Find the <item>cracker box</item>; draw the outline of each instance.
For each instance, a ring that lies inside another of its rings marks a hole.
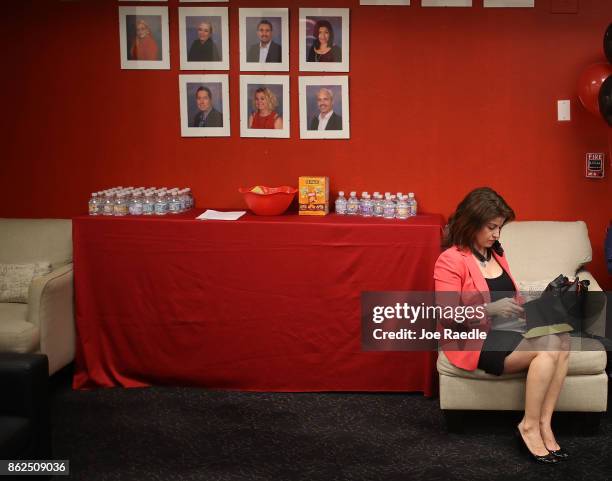
[[[299,178],[299,215],[325,215],[329,213],[329,178],[318,176],[303,176]]]

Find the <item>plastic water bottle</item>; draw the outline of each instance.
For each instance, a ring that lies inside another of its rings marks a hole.
[[[124,216],[128,214],[128,206],[125,198],[125,194],[119,192],[116,196],[114,205],[113,214],[115,216]]]
[[[350,215],[357,215],[359,212],[359,208],[360,204],[359,201],[356,196],[356,192],[352,191],[349,198],[347,202],[347,214]]]
[[[98,193],[92,193],[89,201],[88,204],[89,215],[94,216],[100,215],[102,210],[102,205],[101,201],[98,197]]]
[[[359,201],[359,215],[364,215],[363,212],[363,204],[366,199],[368,195],[368,192],[364,191],[363,193],[362,191],[361,197]]]
[[[372,217],[373,215],[373,202],[371,199],[369,194],[365,193],[365,197],[362,201],[361,206],[361,215],[364,217]]]
[[[112,216],[114,213],[114,201],[112,193],[108,190],[104,195],[103,209],[102,213],[106,216]]]
[[[191,209],[195,207],[195,198],[190,188],[185,188],[187,198],[186,207],[187,210]]]
[[[153,215],[155,210],[155,201],[153,197],[153,193],[151,192],[146,192],[144,196],[143,205],[143,215]]]
[[[408,197],[408,196],[404,195],[400,196],[396,206],[396,217],[399,219],[407,219],[409,216],[409,206],[407,201]]]
[[[168,203],[168,209],[170,214],[178,214],[180,211],[181,202],[176,191],[172,191],[170,199]]]
[[[336,214],[341,215],[346,215],[347,213],[347,201],[345,197],[344,196],[344,191],[339,191],[338,193],[338,197],[335,202],[335,210]]]
[[[373,214],[376,217],[383,217],[384,205],[384,203],[382,195],[378,193],[376,193],[376,195],[374,199]]]
[[[408,193],[408,198],[407,202],[408,206],[409,216],[416,216],[417,214],[417,202],[413,192]]]
[[[129,211],[130,215],[143,215],[143,205],[142,196],[140,191],[135,191],[129,203]]]
[[[157,215],[166,215],[168,212],[168,202],[166,198],[165,191],[159,190],[155,199],[154,212]]]
[[[395,205],[391,198],[391,197],[390,193],[386,193],[385,196],[385,200],[383,204],[383,217],[387,219],[393,219],[395,216]]]

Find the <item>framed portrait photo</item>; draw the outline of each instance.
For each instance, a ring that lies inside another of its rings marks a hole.
[[[348,76],[304,76],[299,78],[300,139],[350,139],[349,116],[349,85]]]
[[[170,65],[168,17],[168,7],[119,7],[119,22],[121,69],[169,69]]]
[[[371,6],[383,6],[383,5],[387,6],[391,5],[410,6],[410,0],[360,0],[360,5]]]
[[[335,9],[327,8],[300,8],[299,13],[299,48],[300,70],[305,71],[336,72],[349,72],[349,55],[350,49],[349,40],[350,24],[348,8],[339,8]]]
[[[240,69],[244,71],[289,71],[289,13],[287,8],[239,8]]]
[[[179,32],[180,54],[180,70],[229,70],[229,46],[228,7],[179,7]]]
[[[241,75],[240,80],[240,137],[281,138],[290,138],[290,110],[289,75]]]
[[[230,136],[229,84],[227,74],[217,75],[179,75],[180,108],[181,118],[181,136],[186,137],[221,137]]]

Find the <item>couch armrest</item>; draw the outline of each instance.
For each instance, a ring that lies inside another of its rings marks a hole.
[[[582,280],[589,280],[590,283],[589,288],[589,292],[597,293],[597,299],[593,299],[590,303],[598,312],[593,322],[589,322],[589,326],[585,326],[588,333],[603,337],[606,337],[606,305],[607,303],[606,296],[601,287],[588,270],[579,270],[575,275]]]
[[[40,351],[49,357],[49,372],[53,373],[73,360],[75,347],[74,293],[73,282],[73,264],[70,263],[55,270],[44,276],[34,279],[30,287],[28,303],[28,321],[39,327],[40,331]]]

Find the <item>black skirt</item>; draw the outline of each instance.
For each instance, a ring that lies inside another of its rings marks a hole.
[[[483,370],[488,373],[499,376],[503,373],[505,357],[511,354],[515,350],[518,345],[524,338],[521,333],[513,331],[491,330],[484,342],[482,350],[479,357],[478,368]]]

